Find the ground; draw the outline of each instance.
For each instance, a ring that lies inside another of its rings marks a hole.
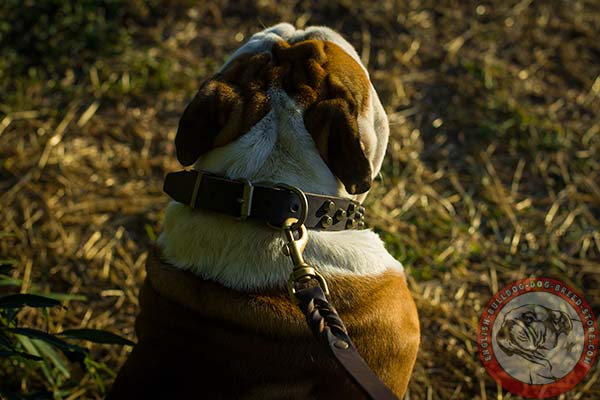
[[[159,232],[168,198],[161,190],[164,173],[181,168],[175,160],[173,141],[179,116],[199,86],[243,41],[262,28],[285,20],[298,26],[329,25],[353,43],[368,69],[390,119],[391,138],[383,171],[367,201],[370,226],[384,238],[388,248],[405,266],[421,317],[422,343],[407,399],[514,399],[487,375],[477,354],[476,335],[479,315],[492,294],[509,282],[533,275],[562,279],[586,297],[596,314],[600,313],[600,5],[596,0],[475,2],[451,0],[372,1],[177,1],[84,0],[73,5],[51,0],[28,2],[9,0],[0,9],[0,259],[13,260],[17,291],[82,295],[86,299],[65,301],[66,307],[52,311],[46,323],[38,312],[26,311],[19,314],[21,324],[43,326],[52,332],[79,326],[108,329],[134,339],[133,325],[148,247]],[[100,398],[130,350],[126,347],[89,345],[95,360],[106,366],[89,375],[72,365],[68,376],[56,368],[49,371],[52,381],[33,363],[0,364],[0,380],[25,391],[45,388],[55,392],[55,399]],[[600,397],[600,369],[596,369],[564,399],[592,399]]]

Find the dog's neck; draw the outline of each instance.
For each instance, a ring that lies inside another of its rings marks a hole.
[[[291,262],[281,251],[284,244],[282,233],[254,221],[241,222],[226,216],[208,212],[196,211],[185,205],[174,202],[169,205],[165,217],[163,230],[158,240],[166,260],[177,267],[190,270],[198,275],[238,290],[250,290],[284,285],[292,268]],[[304,126],[301,109],[283,91],[272,91],[270,95],[272,107],[268,115],[238,140],[208,153],[195,163],[195,168],[223,174],[233,179],[245,178],[255,182],[281,182],[296,186],[307,192],[353,198],[362,201],[366,195],[350,196],[331,172],[320,156],[310,135]],[[310,231],[305,260],[325,275],[340,274],[375,275],[391,268],[403,269],[401,264],[388,254],[378,236],[370,231],[324,232]]]
[[[200,158],[193,167],[198,170],[205,170],[225,175],[232,179],[245,178],[253,182],[286,183],[300,188],[305,192],[352,198],[362,201],[362,199],[349,195],[342,184],[336,179],[319,154],[312,138],[304,126],[303,111],[283,90],[272,88],[269,92],[271,107],[271,111],[248,132],[235,141],[225,146],[214,149]]]

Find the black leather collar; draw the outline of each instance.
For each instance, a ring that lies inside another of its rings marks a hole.
[[[193,208],[218,212],[242,219],[251,218],[259,219],[279,228],[287,218],[299,218],[301,210],[301,201],[297,194],[292,191],[283,188],[261,184],[253,184],[245,180],[234,180],[204,171],[186,170],[167,174],[163,190],[176,201],[188,205]],[[347,229],[360,229],[364,227],[364,208],[357,202],[350,199],[315,194],[305,193],[308,203],[308,214],[304,225],[309,229],[336,231]]]

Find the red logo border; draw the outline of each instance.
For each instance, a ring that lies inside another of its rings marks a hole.
[[[529,398],[545,398],[557,396],[570,390],[578,384],[588,373],[594,364],[598,354],[598,330],[595,316],[592,309],[582,296],[563,282],[555,279],[540,277],[542,278],[529,278],[512,282],[497,292],[487,304],[479,320],[477,341],[479,356],[485,368],[495,381],[505,389],[514,394]],[[514,287],[524,286],[523,293],[511,296],[510,300],[527,293],[536,292],[546,292],[558,296],[569,303],[577,313],[584,325],[584,348],[578,362],[571,372],[556,382],[549,384],[527,384],[512,377],[503,369],[494,355],[491,332],[498,312],[506,303],[501,304],[493,315],[489,315],[488,311],[501,295]],[[554,291],[556,285],[566,288],[582,302],[578,306],[572,298]],[[590,337],[590,328],[586,326],[586,318],[581,309],[588,309],[592,323],[594,337]],[[590,364],[584,363],[589,345],[593,345],[594,349]],[[487,343],[485,351],[489,352],[492,360],[486,360],[481,343]],[[483,335],[482,328],[487,317],[487,324],[490,334]],[[544,288],[544,282],[550,282],[550,288]],[[539,287],[536,282],[542,282]]]

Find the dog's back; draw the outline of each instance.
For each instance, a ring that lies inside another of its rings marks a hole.
[[[199,398],[216,399],[354,399],[363,397],[308,329],[301,313],[282,290],[243,293],[197,277],[161,262],[159,250],[155,250],[148,260],[148,278],[140,294],[140,314],[136,322],[139,341],[120,373],[108,399],[158,398],[181,399]],[[347,276],[330,279],[331,300],[348,326],[349,333],[364,359],[390,388],[400,396],[405,392],[417,351],[419,326],[415,307],[403,277],[393,270],[376,277],[362,278]]]

